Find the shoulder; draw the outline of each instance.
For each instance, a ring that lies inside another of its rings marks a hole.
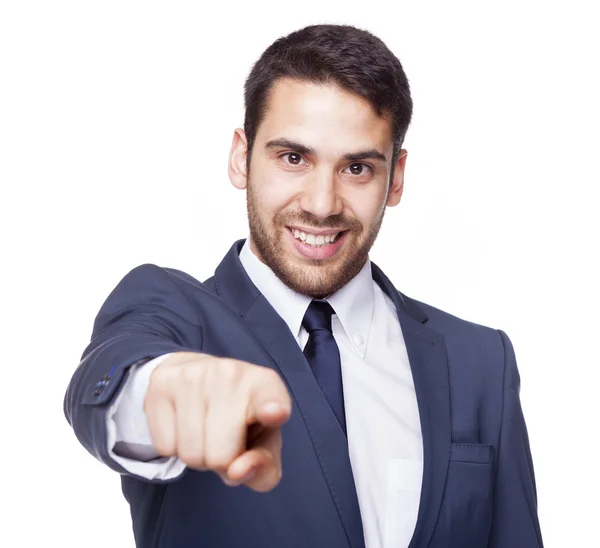
[[[151,263],[146,263],[138,266],[129,271],[119,282],[114,291],[131,295],[141,292],[146,296],[148,291],[155,292],[160,292],[164,291],[173,292],[180,292],[186,294],[190,294],[199,291],[205,291],[211,287],[212,282],[212,278],[203,282],[189,274],[181,270],[173,268],[159,266]]]
[[[204,284],[185,272],[172,268],[163,267],[150,263],[145,263],[134,268],[124,275],[105,300],[96,319],[96,324],[102,324],[108,318],[114,318],[135,311],[145,311],[149,313],[157,309],[167,310],[175,313],[193,323],[198,323],[195,303],[209,292]]]
[[[426,303],[405,297],[426,314],[428,319],[422,324],[425,329],[431,329],[443,337],[449,385],[453,396],[453,405],[457,417],[471,416],[472,409],[489,409],[501,406],[506,378],[507,367],[516,372],[516,363],[510,340],[503,331],[462,318]],[[489,416],[496,416],[492,409]],[[514,377],[518,384],[518,376]]]
[[[423,325],[441,334],[444,337],[449,354],[459,354],[465,358],[470,357],[477,357],[483,361],[504,362],[505,346],[510,345],[510,341],[505,333],[499,329],[481,324],[468,320],[424,302],[406,296],[401,294],[402,298],[412,307],[418,307],[427,317],[427,321]]]
[[[203,286],[201,282],[186,272],[174,268],[164,267],[150,263],[146,263],[138,266],[129,271],[121,280],[120,284],[137,284],[151,282],[155,282],[172,283],[179,286],[184,286],[187,284],[194,286]]]

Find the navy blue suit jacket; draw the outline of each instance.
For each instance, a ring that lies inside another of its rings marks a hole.
[[[184,548],[191,547],[364,548],[361,518],[345,437],[295,339],[285,323],[250,280],[239,261],[243,240],[236,242],[211,278],[202,283],[183,272],[146,263],[127,274],[105,301],[96,318],[91,339],[65,395],[65,413],[80,442],[98,459],[122,474],[122,491],[130,504],[137,547]],[[424,471],[418,519],[410,548],[540,548],[542,544],[537,515],[535,483],[527,433],[519,399],[519,376],[512,346],[505,333],[468,322],[402,295],[373,263],[373,278],[395,303],[413,374],[423,435]],[[257,493],[246,487],[226,488],[216,474],[188,469],[175,481],[150,481],[128,474],[107,452],[106,413],[135,362],[182,350],[232,357],[275,369],[284,380],[294,401],[290,420],[283,426],[283,477],[278,487],[267,493]]]

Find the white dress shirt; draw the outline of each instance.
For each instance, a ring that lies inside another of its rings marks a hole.
[[[361,271],[344,287],[326,299],[335,311],[332,320],[332,331],[340,352],[349,452],[363,524],[366,548],[407,548],[414,531],[419,503],[423,470],[422,436],[415,390],[406,348],[394,304],[372,279],[370,260]],[[152,371],[167,355],[143,364],[135,364],[126,384],[108,412],[108,441],[112,456],[127,470],[142,477],[167,479],[177,477],[186,467],[178,458],[156,458],[143,409],[143,403]],[[248,239],[240,252],[240,260],[252,281],[286,323],[302,349],[308,340],[308,334],[301,324],[312,298],[295,292],[278,279],[271,269],[252,254]]]

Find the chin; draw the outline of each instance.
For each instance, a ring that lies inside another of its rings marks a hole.
[[[289,287],[297,292],[314,298],[321,299],[330,295],[342,287],[348,281],[343,274],[343,269],[337,263],[344,263],[338,258],[330,265],[325,266],[300,264],[290,260],[286,261],[285,265],[275,265],[275,268],[271,267],[277,276]]]

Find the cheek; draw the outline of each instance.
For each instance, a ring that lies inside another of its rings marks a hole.
[[[279,179],[266,177],[261,179],[259,184],[254,183],[254,190],[261,208],[261,212],[272,216],[284,210],[289,208],[296,198],[297,193],[293,185]]]
[[[365,229],[379,220],[385,208],[385,196],[380,193],[374,193],[371,195],[364,194],[357,198],[353,199],[349,206],[351,209],[353,216],[362,224]]]
[[[267,186],[256,191],[253,199],[255,216],[260,219],[263,226],[269,230],[277,230],[280,225],[285,224],[286,214],[291,209],[283,196],[279,193],[270,191]]]
[[[281,203],[284,199],[286,185],[280,183],[271,171],[263,168],[260,164],[256,165],[253,164],[248,185],[252,192],[257,202],[266,209],[270,209],[272,204]]]
[[[289,209],[290,200],[290,196],[277,187],[265,188],[261,191],[259,199],[260,209],[260,213],[271,218],[284,211]]]

